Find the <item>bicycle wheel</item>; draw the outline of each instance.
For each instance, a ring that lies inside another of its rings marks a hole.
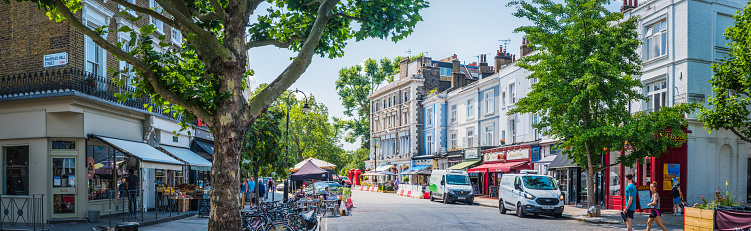
[[[301,215],[297,214],[290,214],[287,219],[288,220],[288,224],[297,230],[305,230],[305,224]]]
[[[266,231],[295,231],[295,229],[291,226],[287,224],[283,223],[276,223],[271,225],[266,228]]]
[[[249,216],[244,218],[243,223],[244,227],[243,231],[256,231],[263,230],[263,229],[265,222],[264,218],[259,216]]]

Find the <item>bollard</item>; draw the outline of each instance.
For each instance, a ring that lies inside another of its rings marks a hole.
[[[117,225],[115,228],[116,231],[138,231],[139,223],[135,222],[125,222]]]

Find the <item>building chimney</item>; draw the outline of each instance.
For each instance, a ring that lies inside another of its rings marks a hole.
[[[460,69],[460,62],[458,59],[454,59],[453,61],[452,59],[452,77],[451,86],[453,89],[457,89],[464,86],[464,82],[465,82],[463,73],[462,75]]]
[[[408,78],[408,71],[409,58],[407,57],[405,57],[400,60],[400,73],[397,80],[405,79]]]
[[[481,54],[480,57],[479,70],[481,74],[488,74],[493,73],[492,69],[490,69],[487,62],[487,58],[486,54]]]
[[[494,72],[497,73],[505,66],[512,63],[512,56],[508,53],[506,51],[502,46],[501,50],[497,51],[497,55],[495,57],[495,63]]]
[[[529,40],[527,38],[523,38],[523,41],[520,47],[520,57],[523,57],[533,52],[534,50],[534,46],[530,44]]]
[[[620,9],[621,13],[624,13],[633,9],[637,7],[638,7],[638,0],[623,0],[623,4],[621,8]]]

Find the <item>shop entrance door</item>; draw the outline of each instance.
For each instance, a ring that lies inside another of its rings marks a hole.
[[[51,196],[53,210],[51,216],[53,218],[73,218],[77,217],[77,207],[79,204],[76,199],[77,195],[76,166],[76,157],[54,157],[50,159],[52,164],[51,178],[52,190]]]

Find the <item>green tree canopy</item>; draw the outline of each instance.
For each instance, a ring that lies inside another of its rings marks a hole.
[[[342,68],[339,72],[339,78],[336,82],[336,88],[345,109],[344,114],[350,117],[356,117],[350,120],[339,120],[339,126],[344,129],[350,131],[345,138],[347,142],[353,143],[359,137],[361,141],[361,147],[369,148],[370,128],[370,101],[367,96],[375,91],[379,85],[385,81],[389,82],[393,81],[393,77],[399,70],[399,65],[401,58],[397,57],[396,59],[383,58],[378,61],[370,58],[364,61],[364,66],[358,65],[347,68]]]
[[[210,128],[217,142],[211,177],[213,187],[209,230],[240,230],[239,195],[241,149],[246,133],[258,116],[302,75],[311,63],[314,54],[332,58],[342,56],[345,43],[351,39],[359,41],[369,38],[400,40],[411,33],[417,22],[422,20],[419,11],[429,6],[424,0],[355,0],[351,1],[329,0],[201,0],[181,1],[155,0],[159,7],[145,7],[126,0],[112,0],[104,4],[118,5],[137,13],[137,17],[128,16],[127,10],[121,10],[120,15],[132,21],[147,21],[149,17],[181,32],[184,38],[181,48],[161,53],[154,50],[155,45],[166,47],[169,43],[163,35],[155,34],[156,26],[148,24],[138,29],[125,26],[114,28],[102,27],[91,29],[76,16],[81,7],[81,0],[2,0],[7,4],[17,4],[12,2],[33,2],[53,20],[63,21],[82,33],[109,53],[133,66],[136,74],[131,80],[137,91],[119,95],[123,100],[130,97],[149,96],[158,107],[165,107],[189,121],[199,118]],[[264,46],[274,46],[296,52],[287,67],[265,88],[249,101],[241,94],[246,88],[245,80],[254,73],[247,69],[249,50]],[[112,44],[102,37],[104,33],[117,35],[116,31],[130,35],[129,47],[134,48],[129,51],[122,49],[122,43]],[[258,19],[251,23],[251,17]],[[140,36],[134,31],[140,29]]]
[[[641,61],[636,51],[640,44],[636,33],[637,18],[623,19],[623,14],[608,11],[604,6],[609,0],[565,0],[563,4],[548,0],[535,0],[531,3],[523,1],[513,1],[508,5],[518,7],[515,16],[529,19],[535,25],[519,27],[514,32],[524,32],[538,52],[520,59],[517,65],[532,72],[529,77],[539,80],[532,87],[531,92],[517,102],[509,114],[520,113],[535,113],[542,115],[540,122],[532,126],[540,129],[548,127],[548,135],[563,142],[559,145],[566,148],[564,153],[587,171],[587,194],[589,207],[595,204],[593,176],[611,165],[622,163],[629,165],[650,155],[658,156],[669,148],[680,146],[682,142],[671,140],[665,133],[670,128],[675,136],[686,138],[682,128],[685,123],[684,112],[688,111],[688,105],[674,108],[663,107],[659,112],[642,112],[632,115],[627,109],[628,101],[647,100],[644,96],[636,92],[642,85],[639,78]],[[602,156],[607,151],[624,150],[629,145],[635,152],[617,159],[614,163],[601,163]]]
[[[699,117],[704,123],[709,132],[720,129],[728,129],[745,141],[751,142],[751,120],[749,108],[751,104],[751,37],[747,36],[751,33],[751,4],[747,4],[743,10],[734,15],[735,24],[725,30],[724,35],[731,41],[730,45],[731,49],[730,53],[718,63],[712,64],[712,69],[715,74],[710,81],[715,95],[709,98],[709,107],[701,109]]]

